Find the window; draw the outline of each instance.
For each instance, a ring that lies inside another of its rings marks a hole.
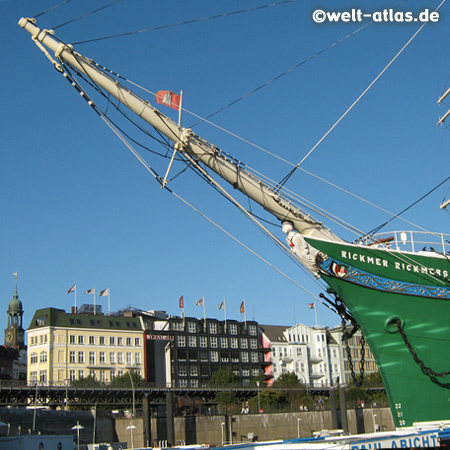
[[[79,351],[78,354],[78,363],[80,363],[84,364],[85,360],[85,353],[83,351]]]
[[[209,326],[209,330],[211,334],[217,334],[217,323],[210,323]]]
[[[224,337],[220,337],[220,347],[223,348],[228,348],[228,338]]]
[[[96,378],[96,374],[95,370],[91,369],[89,372],[89,376],[94,379]]]
[[[89,336],[89,344],[91,345],[95,345],[95,336]]]
[[[123,339],[122,337],[118,337],[117,340],[117,344],[118,346],[122,346],[123,344]]]
[[[44,351],[40,353],[40,362],[43,363],[47,362],[47,353],[48,352]]]
[[[187,387],[187,385],[188,381],[185,379],[180,379],[182,380],[178,380],[178,383],[179,387]]]
[[[246,348],[244,349],[248,348],[248,339],[246,338],[241,338],[240,340],[241,348]]]
[[[69,375],[70,381],[72,381],[76,380],[76,371],[72,369],[72,370],[69,371]]]
[[[254,377],[259,376],[259,369],[255,368],[253,368],[252,371],[252,376]]]
[[[93,351],[89,352],[89,364],[91,365],[95,365],[95,360],[96,360],[95,356],[95,352],[91,352]]]
[[[30,374],[30,382],[37,382],[37,371],[31,371]]]
[[[124,363],[123,352],[118,352],[118,362],[119,364],[123,364]]]
[[[258,363],[259,361],[259,356],[257,352],[251,352],[251,362],[254,363]]]
[[[99,344],[101,345],[105,345],[105,338],[104,336],[100,336],[99,340]]]
[[[247,368],[243,368],[242,371],[242,376],[245,377],[251,376],[250,375],[250,370]]]
[[[191,333],[196,333],[196,323],[192,321],[189,321],[188,324],[188,332]]]
[[[218,362],[219,360],[219,356],[218,351],[211,351],[211,362]]]
[[[100,364],[105,364],[106,360],[106,357],[105,352],[100,352],[99,355],[99,360]]]
[[[72,335],[70,335],[69,338],[69,343],[72,344],[76,344],[76,336]]]
[[[83,345],[84,343],[84,336],[78,336],[78,343],[79,345]]]
[[[237,349],[238,347],[238,338],[230,338],[230,347],[234,349]]]
[[[33,352],[32,354],[31,352],[30,359],[30,363],[32,364],[36,364],[38,361],[38,357],[37,353]]]
[[[229,324],[229,330],[231,335],[237,335],[238,333],[238,329],[237,324]]]
[[[186,340],[185,336],[179,335],[181,336],[177,336],[177,343],[178,347],[185,347],[186,345]]]
[[[216,337],[211,337],[210,340],[210,346],[213,348],[217,348],[218,346],[218,338]]]
[[[249,334],[254,336],[257,335],[257,329],[256,325],[249,325]]]
[[[198,376],[198,366],[196,365],[190,365],[190,369],[189,372],[190,376]]]
[[[116,376],[115,373],[115,369],[111,369],[110,372],[110,379],[111,381],[114,380],[115,376]]]
[[[84,377],[84,370],[82,369],[81,368],[78,372],[78,379],[83,379]]]
[[[249,362],[249,356],[248,352],[241,352],[241,361],[244,362]]]
[[[302,356],[302,349],[301,348],[297,348],[297,356]]]
[[[207,346],[207,337],[205,336],[200,336],[199,339],[199,346],[203,348],[206,348]]]
[[[187,376],[187,366],[183,364],[178,366],[178,375],[181,376]]]
[[[110,352],[109,354],[110,362],[111,364],[115,364],[115,354],[114,352]]]
[[[100,370],[100,382],[105,382],[106,380],[106,371],[104,370]]]
[[[132,363],[132,354],[131,352],[127,352],[126,355],[126,363],[127,365],[131,365]]]
[[[128,337],[126,339],[126,346],[131,346],[132,344],[132,338]]]
[[[197,340],[196,336],[190,336],[188,337],[189,341],[189,347],[196,347],[197,345]]]
[[[172,330],[178,331],[182,331],[183,329],[183,322],[172,322]]]
[[[206,351],[200,351],[199,353],[200,361],[203,362],[207,362],[208,360],[208,352]]]
[[[141,345],[141,339],[139,338],[135,338],[135,345],[136,347],[140,347]]]
[[[136,365],[141,364],[141,353],[137,352],[135,354],[135,363],[138,364]]]
[[[257,349],[258,347],[258,340],[256,339],[250,339],[250,348],[253,349]]]

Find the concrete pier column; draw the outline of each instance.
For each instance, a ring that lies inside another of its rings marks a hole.
[[[173,397],[173,393],[169,388],[166,393],[166,409],[167,431],[167,443],[168,447],[175,446],[174,418]]]

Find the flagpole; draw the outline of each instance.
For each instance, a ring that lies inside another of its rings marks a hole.
[[[206,328],[206,316],[205,301],[204,296],[202,297],[203,301],[203,305],[204,317],[204,322]]]
[[[180,95],[179,113],[178,120],[178,126],[180,129],[181,125],[181,116],[182,106],[183,94],[183,90],[181,90]]]
[[[77,313],[77,287],[75,283],[75,292],[74,290],[75,296],[75,313]]]
[[[225,325],[225,334],[227,330],[227,322],[226,307],[226,302],[224,298],[224,309]]]
[[[94,303],[94,315],[96,315],[96,298],[95,289],[95,285],[93,289]]]
[[[110,288],[108,288],[108,315],[110,315]]]
[[[318,324],[317,311],[317,309],[316,304],[314,303],[315,314],[316,326],[317,328]]]

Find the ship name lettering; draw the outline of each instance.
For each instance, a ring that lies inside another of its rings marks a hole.
[[[441,269],[430,268],[428,267],[402,263],[398,262],[395,262],[394,266],[396,270],[400,270],[417,273],[425,274],[433,276],[444,277],[442,278],[448,279],[450,273],[446,270],[442,271]]]
[[[344,259],[355,261],[359,261],[360,262],[378,266],[389,267],[388,262],[387,260],[379,258],[375,258],[371,256],[367,256],[362,254],[357,253],[353,253],[342,250],[341,253],[341,257]]]

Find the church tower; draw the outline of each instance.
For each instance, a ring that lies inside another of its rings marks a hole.
[[[17,284],[17,274],[13,274],[15,275],[15,289],[14,294],[12,299],[9,303],[7,312],[8,318],[8,326],[5,331],[5,346],[9,348],[19,349],[24,347],[24,330],[22,327],[23,313],[23,309],[22,302],[18,299]]]

